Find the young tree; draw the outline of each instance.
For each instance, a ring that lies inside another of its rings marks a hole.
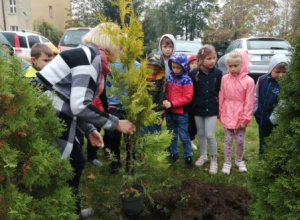
[[[121,32],[114,32],[120,30],[117,28],[108,28],[108,32],[113,38],[116,43],[121,46],[122,50],[120,54],[120,61],[124,68],[121,72],[113,67],[111,70],[113,78],[111,82],[114,90],[109,92],[119,96],[122,106],[126,113],[126,118],[134,123],[137,127],[137,131],[134,135],[130,135],[126,140],[129,144],[130,162],[128,174],[133,174],[134,156],[136,159],[134,164],[139,164],[139,158],[149,166],[155,168],[159,168],[158,172],[163,170],[163,167],[167,167],[166,154],[165,149],[170,143],[173,136],[166,131],[160,133],[145,135],[141,134],[144,126],[146,126],[157,122],[157,114],[152,110],[154,106],[152,102],[152,97],[148,94],[146,78],[152,73],[147,67],[147,60],[141,58],[143,51],[143,36],[142,25],[138,18],[135,15],[132,2],[131,0],[117,0],[112,3],[118,6],[120,14]],[[140,68],[134,68],[134,62],[138,60],[141,62]],[[129,18],[129,22],[125,21]],[[144,155],[146,155],[145,161],[144,159]]]
[[[267,139],[265,148],[266,152],[252,168],[250,173],[250,191],[252,199],[251,202],[249,219],[259,219],[263,220],[276,219],[288,219],[290,220],[299,219],[300,213],[300,205],[299,201],[300,195],[300,135],[300,107],[299,103],[300,89],[300,37],[298,36],[293,53],[292,60],[289,68],[289,72],[280,82],[282,87],[280,95],[282,102],[278,107],[278,125],[274,130],[270,137]]]
[[[29,80],[22,77],[22,70],[20,61],[13,57],[9,59],[0,56],[0,218],[8,220],[25,219],[23,220],[40,219],[76,219],[75,210],[75,200],[72,196],[71,190],[68,186],[67,181],[71,178],[72,172],[69,161],[60,159],[60,155],[56,147],[56,143],[59,136],[63,129],[62,125],[57,118],[51,102],[48,98],[30,85]]]

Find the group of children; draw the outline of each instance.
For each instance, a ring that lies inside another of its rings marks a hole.
[[[259,125],[260,153],[263,153],[264,138],[270,135],[276,124],[276,116],[274,112],[274,106],[279,102],[278,95],[280,91],[279,80],[286,73],[289,61],[285,55],[274,55],[270,62],[268,74],[259,78],[255,86],[254,80],[247,75],[249,71],[249,57],[245,51],[234,51],[228,54],[226,62],[229,74],[223,76],[221,71],[215,67],[217,60],[217,55],[213,46],[205,45],[199,50],[197,55],[193,55],[188,58],[185,54],[175,52],[175,38],[169,34],[161,36],[159,44],[159,51],[152,53],[148,56],[148,66],[153,72],[148,78],[148,91],[156,105],[154,111],[158,112],[159,117],[156,123],[145,128],[145,132],[151,132],[160,131],[163,120],[165,117],[168,130],[174,134],[170,147],[170,161],[175,162],[179,159],[178,136],[182,143],[184,159],[188,169],[192,169],[194,165],[192,158],[193,139],[197,133],[200,150],[200,156],[194,164],[199,167],[210,161],[209,173],[214,174],[218,173],[218,153],[215,135],[215,129],[218,118],[225,130],[223,173],[230,174],[233,138],[236,142],[236,150],[235,163],[240,172],[246,172],[247,168],[243,158],[245,134],[246,126],[250,123],[253,113]],[[104,141],[117,156],[117,161],[111,164],[110,173],[116,173],[121,166],[120,161],[120,140],[121,134],[133,134],[136,130],[135,124],[123,118],[125,114],[117,97],[108,97],[107,114],[100,105],[100,94],[105,94],[106,79],[109,74],[109,63],[116,65],[117,56],[119,47],[112,42],[109,36],[102,33],[104,25],[93,28],[83,39],[84,45],[78,48],[61,53],[52,61],[57,52],[42,44],[37,44],[32,47],[31,56],[31,65],[24,68],[24,76],[34,78],[33,82],[41,85],[45,94],[52,94],[49,90],[56,90],[55,96],[49,95],[57,109],[57,117],[66,122],[67,128],[58,141],[58,147],[62,158],[71,157],[71,163],[75,174],[69,185],[74,188],[74,194],[78,196],[80,177],[84,166],[84,160],[76,129],[84,133],[92,147],[103,147],[103,141],[97,129],[102,128],[106,129]],[[81,210],[79,196],[76,211],[81,218],[91,215],[92,209]],[[91,162],[97,165],[96,157],[92,157]],[[206,144],[208,144],[210,152],[208,157]]]
[[[231,170],[231,166],[233,142],[234,139],[236,144],[235,157],[235,164],[240,172],[247,172],[247,168],[243,156],[245,144],[246,127],[251,121],[253,113],[259,126],[259,137],[260,141],[259,154],[263,153],[264,138],[271,134],[272,130],[276,125],[276,117],[274,113],[274,109],[278,101],[278,96],[280,89],[279,81],[281,77],[287,73],[289,60],[285,55],[279,54],[275,55],[271,58],[268,73],[260,77],[255,85],[254,80],[248,76],[250,60],[246,51],[236,50],[229,53],[226,58],[228,74],[223,76],[222,72],[216,67],[217,57],[215,49],[212,45],[205,45],[199,50],[197,55],[193,55],[188,59],[186,55],[182,53],[174,53],[175,49],[175,39],[171,34],[166,34],[161,37],[159,45],[159,51],[155,56],[162,56],[165,66],[166,85],[161,84],[159,89],[165,94],[162,106],[163,106],[166,116],[166,123],[168,130],[173,132],[173,137],[170,148],[170,161],[175,162],[179,159],[178,138],[181,140],[183,148],[183,156],[188,169],[193,169],[192,154],[192,144],[191,140],[195,137],[195,131],[193,135],[193,125],[196,125],[196,132],[198,136],[198,141],[200,149],[200,156],[195,163],[196,166],[200,167],[210,160],[209,174],[216,174],[218,171],[217,154],[217,144],[215,134],[215,129],[218,118],[224,129],[225,134],[224,147],[224,162],[222,170],[223,173],[229,175]],[[153,54],[148,57],[149,61],[149,66],[153,71],[151,83],[155,78],[158,69],[162,70],[162,66],[154,64],[150,61]],[[210,158],[208,158],[206,144],[208,144]],[[161,101],[152,100],[160,107]]]

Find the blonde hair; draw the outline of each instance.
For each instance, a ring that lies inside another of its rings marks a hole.
[[[237,51],[232,51],[225,56],[226,64],[228,63],[228,60],[234,60],[236,59],[241,61],[242,63],[242,54]]]
[[[88,43],[92,43],[98,46],[98,47],[106,52],[107,60],[111,63],[115,62],[119,55],[120,49],[119,45],[115,45],[117,44],[112,40],[112,34],[109,33],[111,29],[119,29],[119,28],[116,24],[112,23],[103,23],[98,25],[92,29],[86,34],[82,37],[82,42],[86,44]]]
[[[214,47],[214,46],[207,44],[205,45],[203,45],[199,50],[197,56],[197,61],[199,66],[200,66],[202,61],[209,55],[212,53],[215,53],[216,55],[216,51]]]

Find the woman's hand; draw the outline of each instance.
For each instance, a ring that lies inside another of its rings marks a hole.
[[[104,143],[102,138],[100,134],[97,130],[94,130],[88,134],[88,138],[92,146],[97,147],[103,148],[104,147]]]
[[[121,132],[121,133],[128,134],[132,134],[136,132],[136,127],[133,123],[128,120],[119,120],[117,128],[117,130]]]
[[[166,109],[171,108],[171,106],[172,106],[170,101],[166,100],[164,100],[163,103],[163,107]]]

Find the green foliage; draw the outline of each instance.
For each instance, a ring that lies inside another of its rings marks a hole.
[[[60,37],[61,37],[63,33],[52,25],[47,22],[43,20],[35,20],[34,23],[34,30],[40,33],[44,36],[48,38],[54,45],[57,45],[59,43]]]
[[[300,38],[298,38],[292,58],[292,61],[289,70],[289,74],[284,77],[281,82],[282,88],[280,97],[283,102],[283,105],[278,106],[279,124],[267,140],[266,147],[266,153],[261,157],[259,161],[254,167],[250,177],[250,190],[252,197],[251,214],[249,219],[299,219],[300,213],[300,205],[299,201],[300,195],[300,142],[300,107],[299,103],[300,91]]]
[[[44,95],[29,84],[29,80],[22,77],[21,62],[14,57],[7,59],[0,57],[0,168],[0,216],[4,219],[10,220],[23,219],[75,219],[75,203],[70,189],[67,185],[67,181],[71,178],[72,171],[68,160],[62,160],[56,147],[56,142],[62,131],[63,127],[55,115],[55,111],[52,107],[52,102]]]
[[[133,154],[135,153],[138,158],[144,155],[148,158],[147,162],[150,164],[156,163],[154,164],[164,164],[161,155],[162,150],[160,146],[169,146],[172,137],[170,133],[164,132],[159,134],[157,133],[153,135],[142,135],[141,133],[144,127],[157,122],[157,114],[152,110],[154,106],[152,102],[152,98],[147,91],[147,83],[146,78],[152,73],[147,67],[147,60],[141,60],[139,69],[134,66],[134,62],[141,59],[140,58],[143,53],[143,36],[142,25],[134,13],[132,1],[128,0],[117,0],[112,3],[118,6],[120,13],[121,32],[118,33],[119,29],[117,28],[108,28],[107,32],[112,35],[115,42],[122,47],[120,58],[121,63],[124,67],[122,71],[112,68],[111,71],[113,77],[112,84],[114,89],[113,93],[120,97],[120,101],[126,113],[126,118],[134,123],[137,127],[137,131],[134,135],[130,135],[126,141],[129,143],[130,149],[130,169],[129,173],[131,173],[133,168]],[[137,159],[135,165],[139,170],[140,164]],[[125,22],[128,17],[130,18],[129,23]],[[159,149],[156,148],[157,143],[159,143]],[[125,93],[127,95],[121,95]]]

